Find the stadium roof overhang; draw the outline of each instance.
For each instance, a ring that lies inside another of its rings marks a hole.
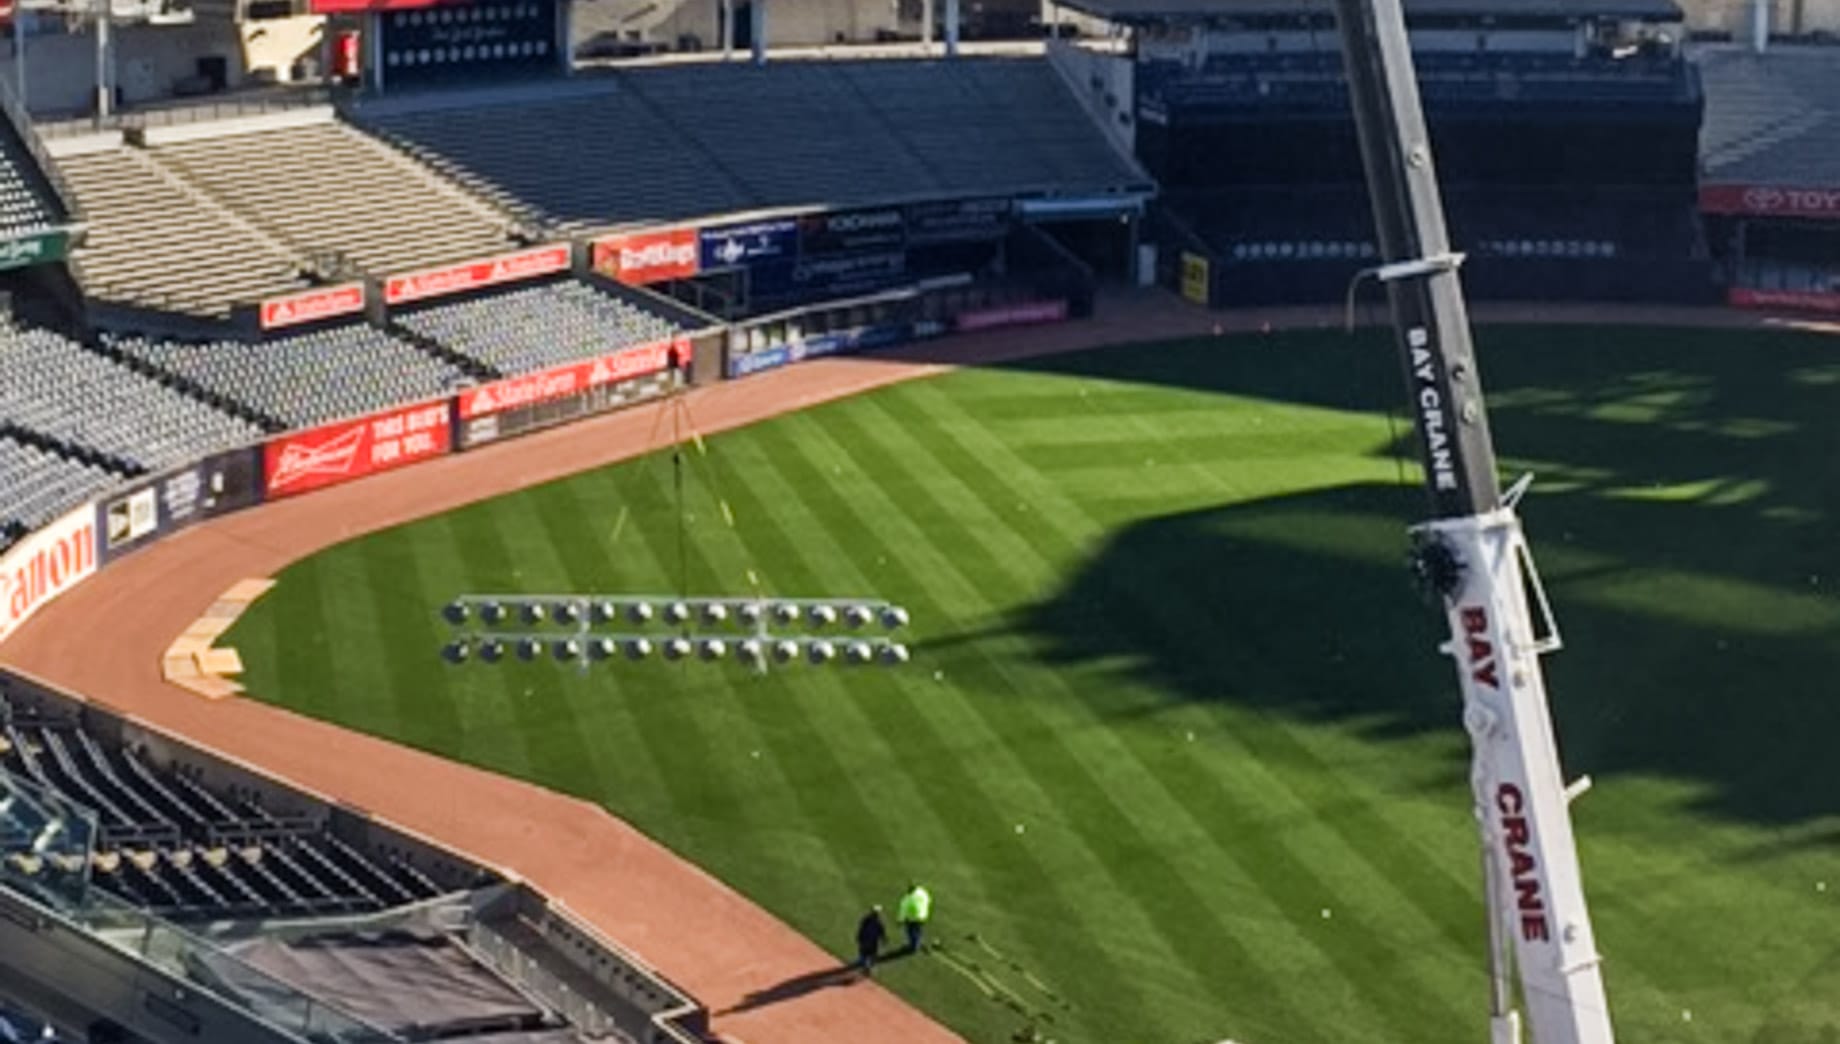
[[[1308,21],[1334,18],[1331,0],[1059,0],[1061,6],[1117,24],[1136,26],[1243,22]],[[1491,21],[1583,21],[1601,19],[1677,22],[1685,16],[1675,0],[1404,0],[1408,21],[1434,20],[1483,23]]]

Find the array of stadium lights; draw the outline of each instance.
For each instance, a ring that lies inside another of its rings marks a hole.
[[[910,622],[907,610],[880,600],[823,597],[815,599],[606,595],[463,595],[445,607],[444,617],[457,631],[442,651],[449,663],[553,660],[587,667],[595,663],[653,659],[714,663],[732,661],[760,670],[797,663],[896,666],[909,662],[909,648],[891,636]]]

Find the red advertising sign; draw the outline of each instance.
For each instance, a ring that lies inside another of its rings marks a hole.
[[[568,364],[537,373],[523,375],[496,382],[462,393],[459,402],[460,418],[465,420],[566,398],[592,388],[658,372],[670,366],[687,364],[690,351],[688,339],[680,339],[674,342],[658,342],[625,349],[610,355]]]
[[[1735,307],[1755,309],[1784,309],[1840,315],[1840,292],[1765,290],[1736,287],[1729,290],[1729,302]]]
[[[307,492],[444,454],[451,448],[448,401],[442,400],[388,410],[360,420],[340,422],[278,437],[264,446],[264,473],[267,495],[272,498]]]
[[[4,639],[39,608],[97,571],[95,506],[88,503],[24,538],[0,557],[0,639]]]
[[[1061,300],[1017,304],[961,313],[955,319],[958,330],[967,332],[1004,326],[1035,323],[1056,322],[1066,319],[1069,311],[1067,302]]]
[[[1840,220],[1840,187],[1826,188],[1736,184],[1702,185],[1699,193],[1700,209],[1705,213],[1751,216],[1766,216]]]
[[[628,285],[641,285],[672,279],[687,278],[698,274],[700,255],[698,232],[693,227],[661,231],[636,233],[598,240],[593,243],[591,257],[594,270]]]
[[[420,9],[441,6],[451,7],[458,6],[453,0],[310,0],[309,11],[313,14]]]
[[[259,311],[260,326],[264,331],[362,312],[365,304],[364,286],[360,282],[320,288],[260,302]]]
[[[571,260],[570,246],[565,243],[549,245],[498,257],[391,277],[385,281],[385,301],[390,304],[399,304],[468,291],[569,270]]]

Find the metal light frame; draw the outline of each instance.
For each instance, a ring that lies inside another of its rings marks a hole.
[[[897,666],[909,662],[909,648],[891,635],[909,623],[908,610],[878,598],[792,598],[761,596],[699,596],[576,593],[570,594],[462,594],[447,605],[442,615],[456,630],[441,652],[449,663],[553,660],[577,665],[584,672],[594,664],[661,659],[674,662],[738,662],[759,672],[796,663]]]

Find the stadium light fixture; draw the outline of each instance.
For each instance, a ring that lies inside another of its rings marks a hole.
[[[441,651],[449,664],[552,660],[576,665],[584,672],[594,665],[659,658],[674,662],[737,663],[759,672],[803,661],[812,665],[903,665],[911,659],[910,649],[894,635],[911,622],[907,609],[875,598],[803,598],[602,594],[463,594],[441,610],[453,633]]]

